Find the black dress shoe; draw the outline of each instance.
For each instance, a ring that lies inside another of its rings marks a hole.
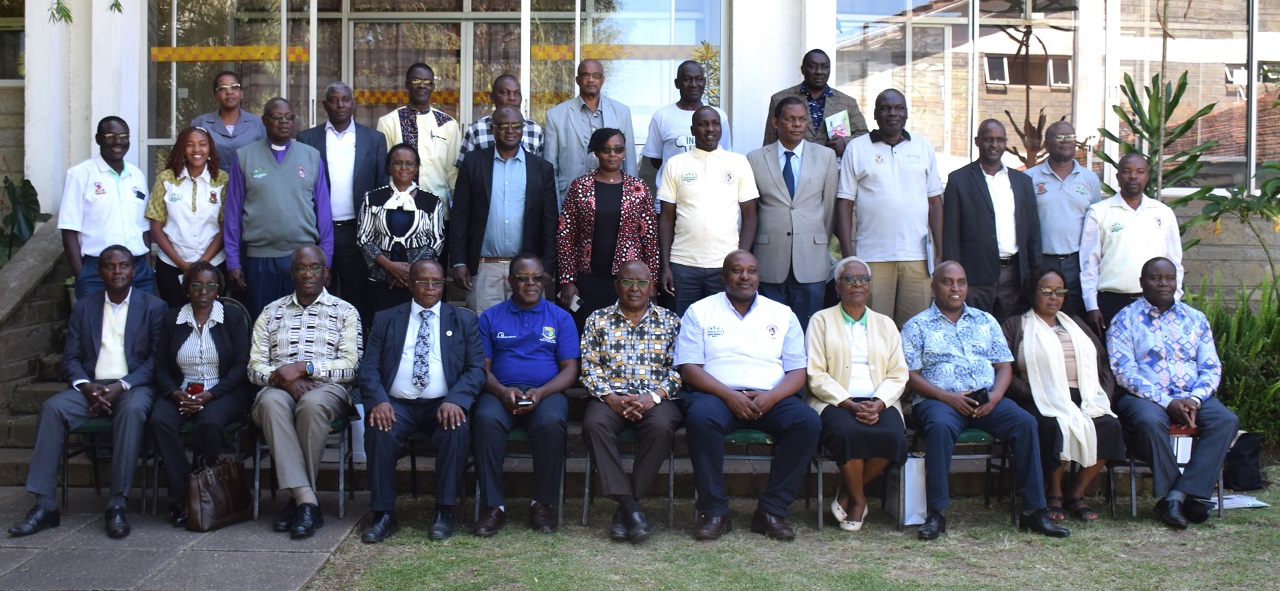
[[[110,538],[117,539],[123,538],[129,535],[131,528],[126,518],[124,507],[116,507],[105,511],[105,527],[107,534]]]
[[[717,540],[723,535],[731,531],[732,527],[729,514],[718,516],[701,516],[698,526],[694,534],[695,540]]]
[[[1186,529],[1188,526],[1188,520],[1183,511],[1183,501],[1171,501],[1166,498],[1162,498],[1155,505],[1154,511],[1158,519],[1169,526],[1179,529]]]
[[[1030,515],[1021,515],[1019,518],[1019,529],[1033,531],[1049,537],[1064,538],[1070,536],[1070,531],[1051,520],[1047,508],[1043,508],[1034,512]]]
[[[435,520],[429,530],[429,539],[434,540],[443,540],[452,537],[454,528],[453,512],[452,509],[446,510],[441,510],[437,509]]]
[[[620,542],[628,540],[628,528],[623,513],[622,508],[619,506],[613,515],[609,532],[609,536],[611,540]]]
[[[187,499],[180,499],[173,502],[168,508],[168,512],[170,519],[170,524],[174,527],[184,527],[189,518]]]
[[[389,537],[398,531],[399,527],[397,518],[394,512],[390,511],[384,511],[382,512],[375,512],[373,519],[361,536],[361,541],[365,543],[378,543]]]
[[[287,532],[291,530],[297,511],[296,501],[291,498],[276,519],[273,525],[273,530],[277,532]]]
[[[626,536],[629,541],[634,544],[638,544],[644,542],[652,535],[653,529],[648,517],[641,511],[638,510],[625,516],[627,525],[627,532]]]
[[[928,513],[925,521],[918,530],[918,539],[923,540],[933,540],[937,538],[942,534],[946,533],[946,520],[944,515],[941,511],[931,510]]]
[[[1184,502],[1182,507],[1183,513],[1189,523],[1194,524],[1203,524],[1209,519],[1211,511],[1210,507],[1200,499],[1189,497]]]
[[[494,535],[502,528],[505,523],[505,513],[500,507],[484,507],[481,512],[479,520],[474,524],[473,531],[476,536],[483,537],[489,537]]]
[[[755,533],[763,534],[772,539],[788,541],[795,539],[795,533],[793,528],[782,518],[762,510],[757,509],[753,515],[750,530]]]
[[[27,536],[34,534],[51,527],[56,527],[60,525],[60,514],[58,510],[46,511],[35,505],[26,515],[23,520],[12,527],[8,529],[8,535],[15,537]]]
[[[324,525],[323,515],[318,505],[310,503],[304,503],[297,507],[296,515],[290,531],[291,538],[296,539],[303,539],[311,536]]]
[[[530,525],[532,530],[538,533],[554,533],[558,526],[554,513],[547,504],[540,502],[534,502],[530,508]]]

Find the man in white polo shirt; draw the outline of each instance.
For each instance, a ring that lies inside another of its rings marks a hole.
[[[819,437],[820,417],[802,401],[799,393],[804,383],[807,363],[802,330],[795,314],[786,305],[758,295],[759,277],[757,258],[745,250],[735,250],[724,258],[721,276],[725,291],[694,303],[683,316],[674,351],[674,362],[680,370],[686,389],[678,399],[684,407],[688,446],[698,495],[696,540],[713,540],[730,531],[729,505],[723,479],[724,435],[745,427],[769,433],[775,443],[771,473],[751,521],[751,531],[776,539],[791,540],[796,532],[784,521],[798,492]]]
[[[929,258],[931,251],[935,262],[940,262],[942,231],[942,188],[933,145],[922,136],[910,134],[904,128],[909,115],[904,96],[896,88],[881,92],[875,102],[874,118],[879,128],[849,141],[841,161],[836,222],[838,235],[849,235],[856,207],[857,220],[854,253],[844,252],[844,256],[855,254],[867,262],[876,280],[872,287],[870,306],[892,316],[899,327],[931,303]]]
[[[695,111],[691,128],[695,143],[694,151],[677,155],[664,165],[657,196],[660,202],[659,237],[661,267],[660,284],[664,293],[675,298],[673,310],[680,315],[693,303],[723,289],[719,277],[723,258],[735,249],[748,250],[755,237],[757,226],[756,200],[759,195],[751,166],[745,157],[719,147],[722,127],[718,110],[704,106]]]
[[[1182,263],[1182,246],[1176,216],[1170,208],[1157,200],[1144,196],[1149,177],[1148,162],[1141,154],[1130,153],[1123,156],[1118,163],[1117,180],[1120,186],[1120,193],[1091,206],[1085,220],[1080,249],[1081,285],[1087,321],[1098,335],[1106,334],[1106,328],[1117,313],[1142,296],[1140,280],[1143,265],[1152,258],[1166,257],[1175,265],[1177,277],[1177,298],[1181,300],[1184,271]]]
[[[145,175],[135,166],[123,160],[130,148],[130,130],[124,120],[116,116],[106,116],[98,123],[95,141],[100,148],[99,154],[67,170],[58,221],[62,235],[66,258],[76,279],[75,297],[82,300],[88,294],[105,289],[98,272],[98,258],[106,247],[117,244],[125,246],[135,256],[133,286],[154,296],[154,272],[146,256],[150,253],[149,223],[144,217],[148,194]]]

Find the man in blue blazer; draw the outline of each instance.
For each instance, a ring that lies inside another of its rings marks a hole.
[[[943,259],[959,262],[968,274],[968,305],[992,314],[999,322],[1014,314],[1022,282],[1040,263],[1042,247],[1037,203],[1031,179],[1026,173],[1007,168],[1001,161],[1007,142],[1005,127],[994,118],[980,123],[975,141],[979,159],[949,174],[943,200]]]
[[[131,286],[134,276],[134,256],[125,246],[113,245],[105,248],[99,259],[99,275],[106,288],[78,301],[72,311],[63,356],[63,371],[71,387],[46,400],[39,413],[35,444],[25,489],[36,496],[36,504],[21,522],[8,530],[11,536],[26,536],[60,524],[60,515],[54,498],[66,433],[96,416],[113,418],[111,483],[104,524],[110,538],[124,538],[131,530],[124,514],[137,460],[142,448],[145,424],[156,397],[152,385],[155,352],[160,335],[162,319],[168,307],[163,301]]]
[[[331,269],[337,277],[341,297],[354,305],[367,325],[370,312],[364,298],[364,287],[367,281],[367,268],[356,239],[360,208],[366,193],[388,184],[387,168],[384,163],[388,151],[384,135],[371,128],[356,123],[352,118],[355,107],[352,89],[344,82],[336,81],[329,84],[325,91],[323,106],[328,118],[325,123],[299,133],[296,140],[319,150],[329,188],[334,230],[334,251]]]
[[[445,287],[444,267],[433,258],[416,261],[410,269],[413,302],[377,313],[359,371],[363,400],[369,410],[365,438],[373,520],[362,536],[363,543],[378,543],[399,530],[395,509],[395,465],[403,440],[419,430],[427,433],[436,452],[436,517],[428,533],[431,539],[446,539],[453,534],[453,508],[466,467],[471,438],[467,415],[486,378],[484,350],[474,313],[441,301]]]

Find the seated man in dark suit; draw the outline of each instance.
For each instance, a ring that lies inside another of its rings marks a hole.
[[[453,533],[453,507],[465,471],[470,444],[470,430],[466,416],[485,380],[484,353],[474,313],[441,301],[445,288],[444,266],[432,258],[416,261],[410,269],[412,302],[376,314],[359,372],[362,395],[369,408],[365,438],[373,520],[362,536],[363,543],[378,543],[399,530],[395,509],[396,462],[403,440],[419,430],[427,433],[436,452],[436,518],[429,532],[430,539],[447,539]]]
[[[98,274],[106,288],[78,301],[72,311],[63,357],[63,370],[71,387],[46,400],[39,413],[35,444],[25,489],[36,496],[36,504],[21,522],[8,530],[10,536],[26,536],[60,524],[60,516],[54,496],[67,432],[80,426],[93,417],[113,418],[111,483],[104,525],[110,538],[124,538],[131,530],[124,514],[137,460],[142,448],[145,423],[156,398],[151,386],[154,367],[154,356],[167,306],[158,298],[131,287],[134,276],[134,255],[122,245],[111,245],[100,254]]]
[[[513,296],[488,309],[480,316],[479,329],[485,351],[487,380],[473,410],[473,443],[480,498],[475,501],[484,508],[473,528],[476,535],[486,537],[496,534],[505,522],[503,467],[508,434],[514,427],[524,427],[529,435],[533,458],[534,495],[530,513],[531,529],[540,533],[551,533],[557,529],[557,520],[551,505],[557,500],[561,475],[564,469],[568,406],[564,391],[576,381],[579,369],[580,345],[575,323],[569,313],[543,298],[543,289],[550,279],[537,255],[518,254],[511,262],[508,279]]]

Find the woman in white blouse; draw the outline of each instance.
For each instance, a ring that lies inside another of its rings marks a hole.
[[[181,131],[166,161],[166,167],[159,172],[149,198],[145,215],[150,221],[150,234],[160,251],[155,271],[157,292],[172,309],[188,302],[180,280],[190,264],[200,260],[221,266],[225,259],[221,229],[223,205],[228,174],[218,168],[219,160],[208,131],[197,127],[189,127]]]
[[[907,452],[905,429],[900,402],[909,374],[903,354],[900,334],[890,318],[867,308],[871,278],[870,266],[856,257],[848,257],[836,264],[834,277],[841,304],[821,311],[811,318],[807,332],[808,368],[808,403],[821,415],[820,441],[838,465],[844,481],[831,506],[832,512],[844,531],[859,531],[870,508],[864,490],[866,484],[891,466],[905,461]]]
[[[162,326],[163,330],[156,348],[154,383],[158,396],[147,424],[166,471],[172,503],[168,509],[173,526],[184,526],[187,519],[187,483],[194,462],[188,461],[179,426],[193,419],[192,440],[196,470],[217,460],[224,445],[224,429],[227,424],[243,418],[253,397],[246,378],[249,354],[249,319],[240,305],[225,305],[217,298],[225,283],[223,272],[208,262],[198,261],[188,267],[184,282],[189,303],[166,313]]]

